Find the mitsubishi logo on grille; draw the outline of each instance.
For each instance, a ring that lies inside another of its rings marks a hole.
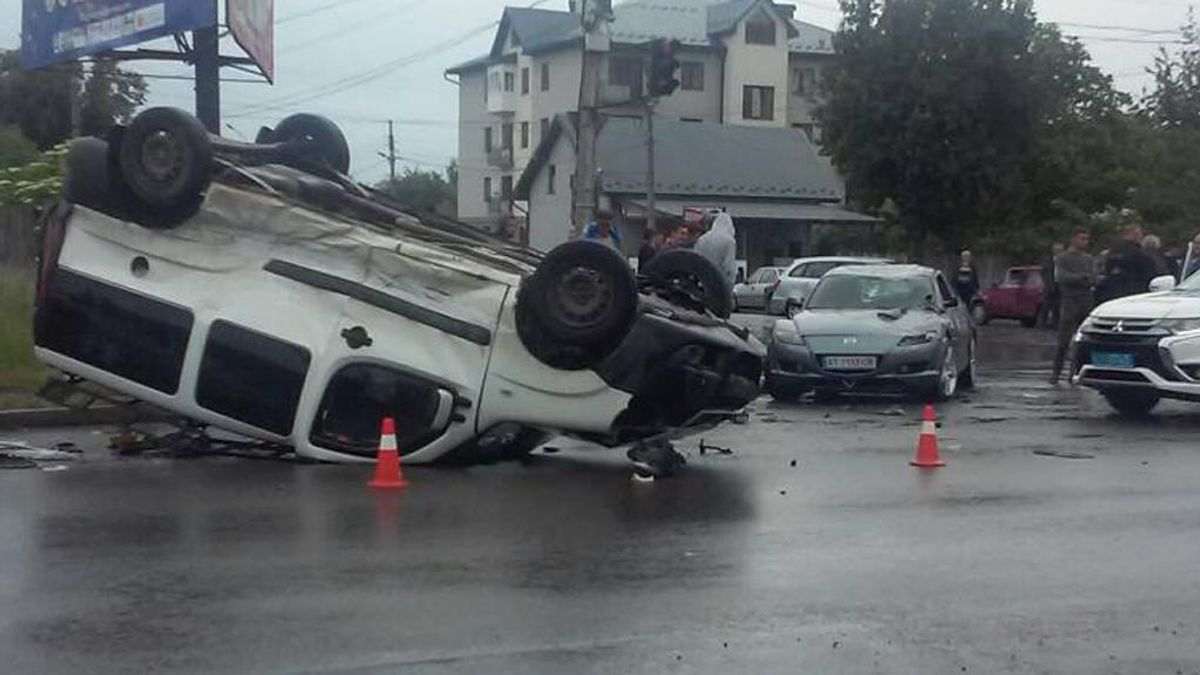
[[[1124,321],[1118,321],[1114,326],[1112,330],[1116,333],[1121,333],[1125,332],[1125,326]]]
[[[843,337],[843,345],[852,345],[858,343],[858,338],[851,336],[849,337]]]

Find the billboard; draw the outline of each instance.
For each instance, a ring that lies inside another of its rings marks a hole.
[[[23,67],[37,68],[172,34],[217,25],[217,9],[215,0],[23,0],[21,49]]]
[[[273,41],[274,19],[274,0],[226,0],[226,19],[234,39],[258,66],[269,82],[274,82],[274,48]]]

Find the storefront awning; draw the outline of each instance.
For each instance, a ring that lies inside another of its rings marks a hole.
[[[661,215],[681,218],[685,208],[723,208],[735,218],[808,222],[813,223],[870,224],[881,222],[878,218],[853,212],[834,204],[802,204],[774,201],[730,201],[695,199],[682,200],[674,199],[656,200],[655,209]],[[621,202],[632,208],[629,215],[644,215],[646,211],[646,199],[621,197]]]

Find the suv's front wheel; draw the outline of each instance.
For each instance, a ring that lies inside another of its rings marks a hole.
[[[1109,405],[1122,415],[1133,417],[1145,416],[1157,406],[1161,399],[1160,395],[1156,392],[1139,390],[1124,390],[1118,389],[1101,392]]]

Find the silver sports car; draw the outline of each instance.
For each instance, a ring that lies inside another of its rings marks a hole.
[[[971,317],[939,271],[914,265],[862,265],[837,268],[824,276],[797,315],[776,321],[768,347],[767,391],[777,400],[793,400],[810,391],[823,395],[854,392],[875,393],[904,393],[940,399],[952,398],[960,387],[972,387],[976,381],[976,330]]]

